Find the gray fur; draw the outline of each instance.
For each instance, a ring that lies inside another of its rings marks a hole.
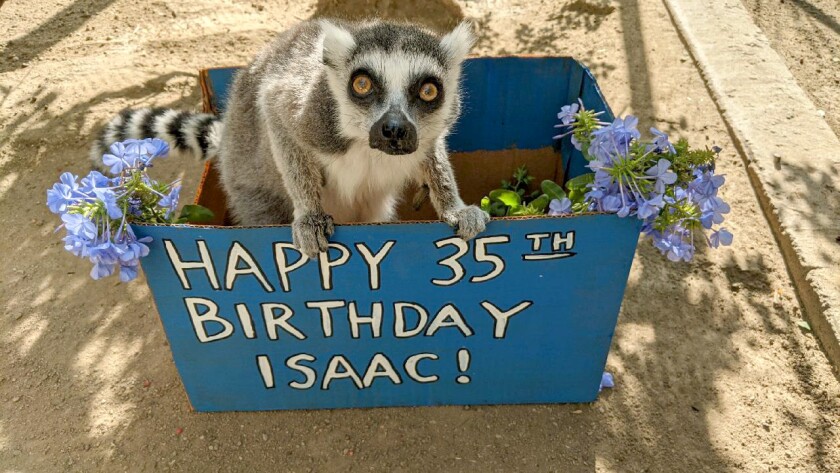
[[[444,140],[442,136],[437,142],[435,147],[430,153],[428,159],[423,162],[422,169],[422,178],[428,187],[429,197],[436,211],[442,220],[456,228],[457,234],[468,241],[483,231],[490,218],[487,213],[475,206],[465,206],[459,195],[457,184],[446,152]]]
[[[366,28],[358,29],[354,35],[357,44],[357,48],[349,59],[353,60],[359,53],[378,50],[385,54],[389,54],[396,50],[400,50],[405,52],[434,58],[442,67],[448,67],[448,57],[441,45],[439,38],[416,26],[408,24],[376,23]]]
[[[246,67],[237,72],[230,90],[223,125],[205,114],[178,114],[154,109],[120,114],[107,127],[93,151],[99,153],[110,139],[141,138],[130,135],[135,129],[144,134],[153,129],[159,137],[175,141],[172,148],[189,151],[200,157],[217,157],[221,180],[234,221],[243,225],[292,224],[294,242],[305,255],[312,257],[325,250],[335,222],[393,220],[395,205],[405,185],[414,180],[428,187],[431,200],[442,219],[457,229],[458,235],[468,239],[483,231],[489,217],[479,209],[461,201],[445,147],[445,139],[460,110],[459,83],[461,62],[474,41],[467,25],[462,25],[442,39],[416,26],[379,22],[349,23],[312,19],[282,33]],[[417,133],[416,145],[400,155],[369,142],[373,127],[387,110],[399,110]],[[367,70],[379,89],[366,100],[351,95],[351,74]],[[435,102],[418,103],[418,84],[428,80],[438,81],[440,93]],[[137,115],[150,121],[137,126],[131,119]]]

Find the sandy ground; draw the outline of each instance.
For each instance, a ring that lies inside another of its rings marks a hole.
[[[817,107],[826,113],[825,118],[836,134],[840,137],[840,2],[834,0],[752,0],[741,0],[753,16],[754,21],[771,41],[774,48],[783,58],[800,85],[808,94]]]
[[[693,265],[671,265],[644,241],[635,260],[608,365],[618,383],[595,404],[208,414],[191,413],[145,283],[91,282],[88,265],[65,253],[52,231],[57,221],[44,206],[45,191],[63,170],[86,173],[89,137],[96,124],[124,106],[159,105],[196,109],[200,100],[195,73],[199,67],[243,64],[278,30],[315,14],[355,14],[377,7],[395,17],[415,15],[414,1],[305,2],[208,0],[136,2],[120,0],[8,0],[0,10],[0,208],[2,272],[0,292],[5,308],[0,315],[0,471],[479,471],[839,471],[840,462],[840,385],[811,334],[796,325],[802,315],[780,255],[723,123],[663,6],[658,1],[549,1],[423,2],[425,20],[442,29],[463,16],[477,19],[482,30],[478,53],[535,53],[573,55],[592,67],[616,113],[637,113],[645,126],[654,124],[699,145],[716,143],[725,149],[719,166],[729,179],[724,194],[735,210],[728,227],[737,235],[733,248],[699,254]],[[194,189],[200,167],[196,163],[172,161],[157,169],[159,178],[185,177],[185,189]]]

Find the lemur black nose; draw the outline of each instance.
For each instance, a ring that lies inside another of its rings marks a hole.
[[[395,108],[384,113],[380,119],[371,127],[370,132],[369,143],[371,148],[379,150],[391,155],[403,155],[412,153],[417,150],[418,145],[416,128],[403,112]]]
[[[386,139],[390,140],[397,139],[403,139],[408,134],[402,122],[392,118],[386,121],[382,126],[382,136]]]

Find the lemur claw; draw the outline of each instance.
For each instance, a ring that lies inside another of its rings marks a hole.
[[[308,258],[313,259],[317,257],[319,253],[328,251],[329,238],[334,232],[334,225],[333,218],[329,215],[321,213],[310,213],[295,219],[292,225],[292,233],[294,245]]]
[[[462,208],[451,213],[444,218],[451,226],[455,227],[456,234],[464,240],[470,240],[485,230],[487,224],[490,220],[490,216],[477,206],[471,205]]]

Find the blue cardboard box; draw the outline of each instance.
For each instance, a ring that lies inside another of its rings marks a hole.
[[[224,198],[214,168],[208,164],[197,200],[217,213],[215,226],[140,225],[137,235],[153,237],[150,254],[142,263],[181,377],[193,408],[198,411],[262,410],[402,406],[590,402],[596,398],[640,230],[640,221],[602,214],[494,219],[483,234],[471,242],[460,241],[430,210],[403,206],[400,223],[338,225],[328,253],[308,262],[293,248],[289,226],[226,227]],[[558,110],[582,97],[587,107],[611,113],[589,71],[574,59],[554,57],[469,58],[464,67],[465,109],[448,142],[464,199],[473,203],[524,163],[539,180],[550,178],[561,182],[586,171],[584,158],[566,139],[552,140]],[[212,69],[201,72],[206,111],[224,111],[227,90],[236,69]]]

